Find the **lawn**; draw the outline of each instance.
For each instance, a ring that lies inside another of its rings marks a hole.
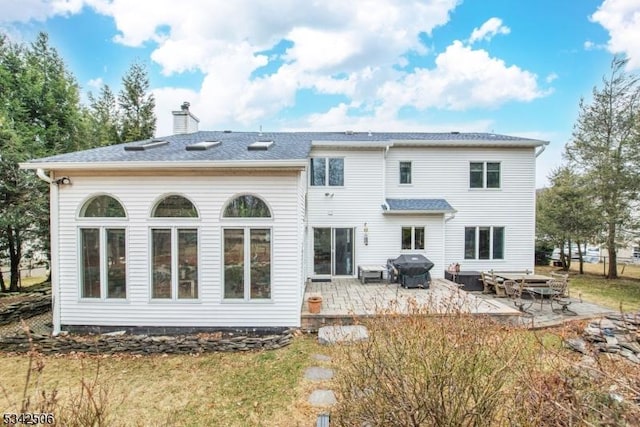
[[[57,388],[63,401],[78,392],[81,379],[91,380],[98,370],[98,383],[107,393],[112,418],[108,425],[139,425],[206,426],[212,425],[239,426],[255,425],[272,426],[312,425],[318,411],[306,403],[307,396],[317,385],[303,379],[304,369],[319,363],[311,357],[314,353],[330,354],[331,349],[319,345],[311,335],[296,338],[290,346],[279,350],[241,353],[219,353],[194,356],[152,356],[138,357],[129,355],[94,357],[74,355],[56,356],[37,356],[44,366],[40,378],[40,389],[51,391]],[[16,410],[24,386],[28,363],[28,356],[0,354],[1,377],[0,382],[0,408]],[[30,394],[35,396],[35,379],[32,379]]]
[[[581,298],[587,301],[602,305],[614,310],[619,310],[627,312],[640,310],[640,278],[640,267],[633,265],[628,265],[625,269],[625,274],[622,278],[611,280],[606,279],[602,274],[602,264],[585,264],[585,274],[581,275],[577,273],[577,264],[570,271],[570,292],[572,297]],[[536,267],[536,271],[543,274],[547,274],[552,271],[558,271],[558,268],[550,267]],[[621,275],[621,265],[618,271]]]

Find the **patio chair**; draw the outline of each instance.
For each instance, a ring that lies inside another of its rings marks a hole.
[[[548,281],[548,285],[552,293],[551,296],[551,308],[554,313],[558,313],[570,315],[576,315],[578,314],[567,307],[573,303],[569,296],[567,276],[562,278],[554,278]],[[553,309],[553,303],[558,304],[559,308]]]
[[[483,293],[486,294],[491,294],[489,293],[495,292],[495,284],[494,280],[493,275],[483,271],[482,273],[481,271],[481,280],[483,284]]]
[[[511,299],[518,310],[527,314],[527,309],[534,303],[523,300],[522,295],[524,285],[521,281],[520,283],[512,280],[507,280],[503,282],[506,295]]]

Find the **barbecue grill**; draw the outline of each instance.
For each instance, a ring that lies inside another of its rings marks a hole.
[[[404,254],[395,259],[389,259],[387,263],[390,281],[400,283],[400,285],[406,288],[418,288],[416,287],[428,288],[431,280],[429,271],[433,268],[434,264],[424,256],[419,254]]]

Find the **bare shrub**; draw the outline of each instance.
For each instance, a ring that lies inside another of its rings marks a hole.
[[[394,426],[490,426],[500,419],[505,387],[509,380],[509,371],[522,362],[521,350],[525,346],[517,343],[519,335],[509,334],[510,330],[484,317],[455,313],[443,316],[434,316],[415,313],[409,316],[389,314],[371,319],[365,323],[369,331],[370,339],[345,348],[338,365],[337,386],[338,404],[334,419],[338,425],[349,426],[377,425]]]

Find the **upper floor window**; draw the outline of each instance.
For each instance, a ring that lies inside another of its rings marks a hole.
[[[402,161],[399,163],[400,183],[401,184],[411,184],[412,182],[412,162],[410,161]]]
[[[401,250],[425,250],[425,227],[402,227],[401,236]]]
[[[269,218],[272,216],[269,208],[265,202],[257,196],[249,195],[242,195],[235,198],[228,203],[223,213],[223,217],[228,218],[248,218],[252,217]]]
[[[504,259],[504,246],[505,242],[504,235],[504,227],[499,227],[492,226],[488,227],[465,227],[465,259],[481,259],[485,260],[492,259]]]
[[[501,164],[498,162],[470,162],[470,188],[500,188],[501,174]]]
[[[188,217],[193,218],[198,217],[198,213],[194,205],[186,198],[178,195],[172,195],[164,198],[159,202],[156,205],[152,213],[152,217]]]
[[[344,158],[333,158],[315,157],[311,159],[311,172],[310,174],[311,186],[344,186]]]
[[[127,216],[122,205],[113,197],[106,195],[100,195],[92,198],[84,204],[80,212],[80,217],[105,218],[123,218]]]

